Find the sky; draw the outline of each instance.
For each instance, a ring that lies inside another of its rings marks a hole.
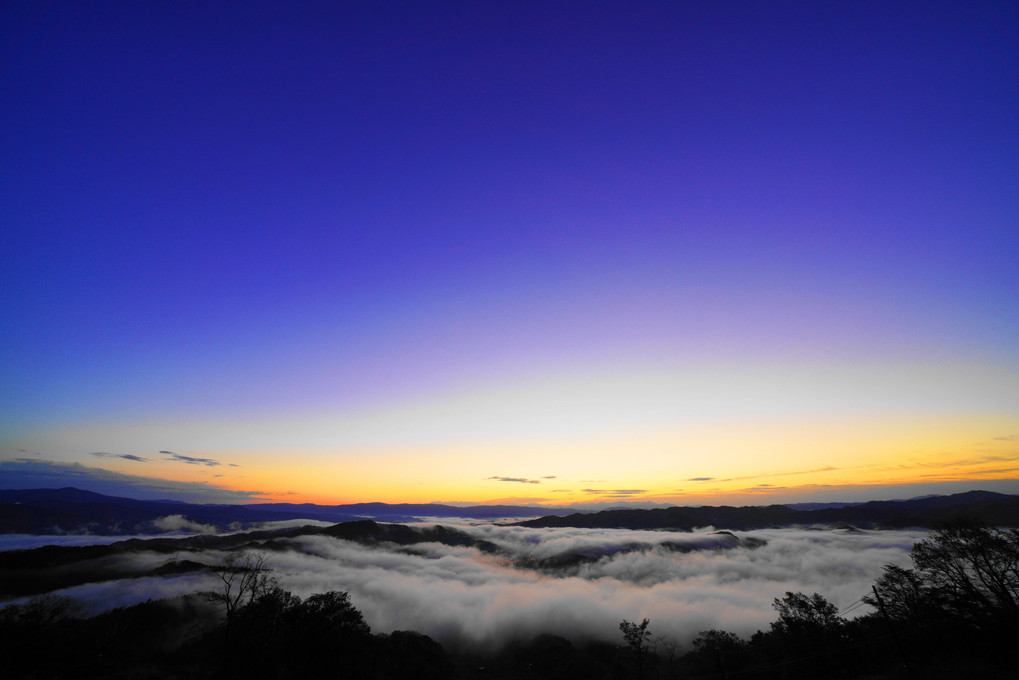
[[[974,488],[1019,492],[1019,12],[1013,3],[515,2],[511,3],[23,2],[0,6],[0,487],[95,480],[194,492],[187,498],[314,501],[733,504],[902,497]]]

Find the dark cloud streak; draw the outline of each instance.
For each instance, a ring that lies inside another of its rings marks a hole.
[[[139,462],[148,462],[149,459],[132,454],[115,454],[107,452],[90,452],[89,455],[100,458],[119,458]]]
[[[201,458],[188,456],[169,451],[161,451],[158,453],[165,455],[170,460],[174,460],[186,463],[186,464],[210,466],[220,466],[221,462],[208,458]]]

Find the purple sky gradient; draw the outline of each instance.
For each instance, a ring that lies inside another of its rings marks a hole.
[[[1016,366],[1019,217],[1019,14],[1011,3],[425,3],[5,3],[0,16],[0,252],[0,447],[30,446],[36,434],[69,425],[174,418],[236,418],[362,407],[561,370],[676,362],[694,365],[803,361],[839,365],[900,360]]]

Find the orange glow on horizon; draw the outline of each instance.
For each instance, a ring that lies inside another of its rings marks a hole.
[[[839,494],[870,487],[877,491],[910,485],[1019,479],[1019,425],[1019,420],[1009,415],[885,412],[857,414],[785,415],[745,413],[736,416],[678,420],[667,424],[625,424],[593,434],[549,433],[508,438],[463,436],[440,441],[332,446],[182,449],[167,455],[144,453],[145,463],[109,454],[88,464],[127,475],[201,484],[275,502],[338,504],[361,502],[573,505],[638,501],[677,504],[763,504],[807,498],[836,501]]]

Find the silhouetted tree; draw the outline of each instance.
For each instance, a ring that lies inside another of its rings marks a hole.
[[[830,633],[838,631],[845,622],[838,614],[838,608],[818,593],[808,596],[799,592],[786,592],[784,597],[773,600],[773,608],[779,613],[779,619],[771,624],[772,630],[778,633],[796,634],[809,633]]]
[[[351,603],[348,593],[339,591],[330,591],[310,596],[304,601],[302,609],[302,617],[305,624],[318,630],[328,631],[329,635],[370,635],[370,628],[364,620],[362,613]]]
[[[301,616],[302,599],[275,585],[259,595],[235,612],[235,625],[242,627],[246,643],[255,646],[272,643],[290,631],[294,624]]]
[[[786,592],[784,597],[773,600],[773,606],[779,615],[778,621],[772,622],[770,636],[755,636],[758,646],[770,646],[783,658],[813,656],[811,663],[801,664],[797,669],[800,674],[815,677],[828,677],[832,672],[829,656],[841,641],[845,620],[838,616],[838,608],[816,592],[809,596],[799,592]]]
[[[454,670],[441,645],[425,635],[411,631],[395,631],[387,636],[381,636],[379,642],[379,653],[382,658],[379,677],[407,680],[446,680],[454,675]]]
[[[917,575],[929,591],[928,598],[934,597],[938,606],[949,609],[955,614],[975,623],[992,618],[1011,627],[1019,628],[1019,531],[990,529],[976,521],[957,521],[939,529],[930,537],[915,544],[911,555]]]
[[[228,643],[223,649],[221,674],[241,678],[288,678],[325,677],[333,674],[339,662],[350,677],[373,677],[376,658],[376,646],[361,612],[352,605],[347,593],[334,591],[311,596],[305,601],[275,584],[259,594],[234,612]]]
[[[213,569],[213,573],[220,581],[219,587],[214,590],[202,593],[208,600],[221,606],[226,616],[228,626],[232,623],[235,613],[243,606],[278,586],[278,581],[269,566],[267,556],[263,553],[251,553],[240,555],[235,553],[230,556],[225,563]]]
[[[649,620],[645,617],[639,625],[625,619],[619,624],[619,628],[622,632],[626,643],[629,647],[635,660],[637,677],[643,680],[647,653],[651,634],[648,630]]]
[[[682,647],[678,641],[667,637],[660,636],[654,641],[653,648],[653,655],[656,660],[656,665],[658,677],[662,677],[663,669],[667,677],[671,676],[675,677],[679,676],[678,665],[679,667],[679,660],[683,655],[681,651]]]
[[[922,624],[933,621],[943,610],[943,604],[940,597],[922,577],[915,570],[892,565],[885,565],[883,575],[874,583],[874,588],[882,598],[885,615],[894,620],[916,624]],[[878,610],[881,605],[874,596],[868,595],[862,598],[864,602]]]
[[[32,597],[23,604],[9,604],[0,610],[0,621],[7,623],[33,627],[45,627],[60,623],[68,620],[80,618],[81,610],[73,599],[52,594],[45,594]]]
[[[734,633],[715,629],[701,631],[693,641],[694,651],[691,655],[691,659],[697,671],[707,674],[720,673],[723,677],[726,672],[740,667],[746,663],[748,643]]]
[[[7,677],[59,677],[61,667],[65,667],[79,655],[84,646],[79,644],[83,627],[78,606],[72,599],[51,594],[33,597],[22,604],[10,604],[0,609],[0,653],[2,673]]]

